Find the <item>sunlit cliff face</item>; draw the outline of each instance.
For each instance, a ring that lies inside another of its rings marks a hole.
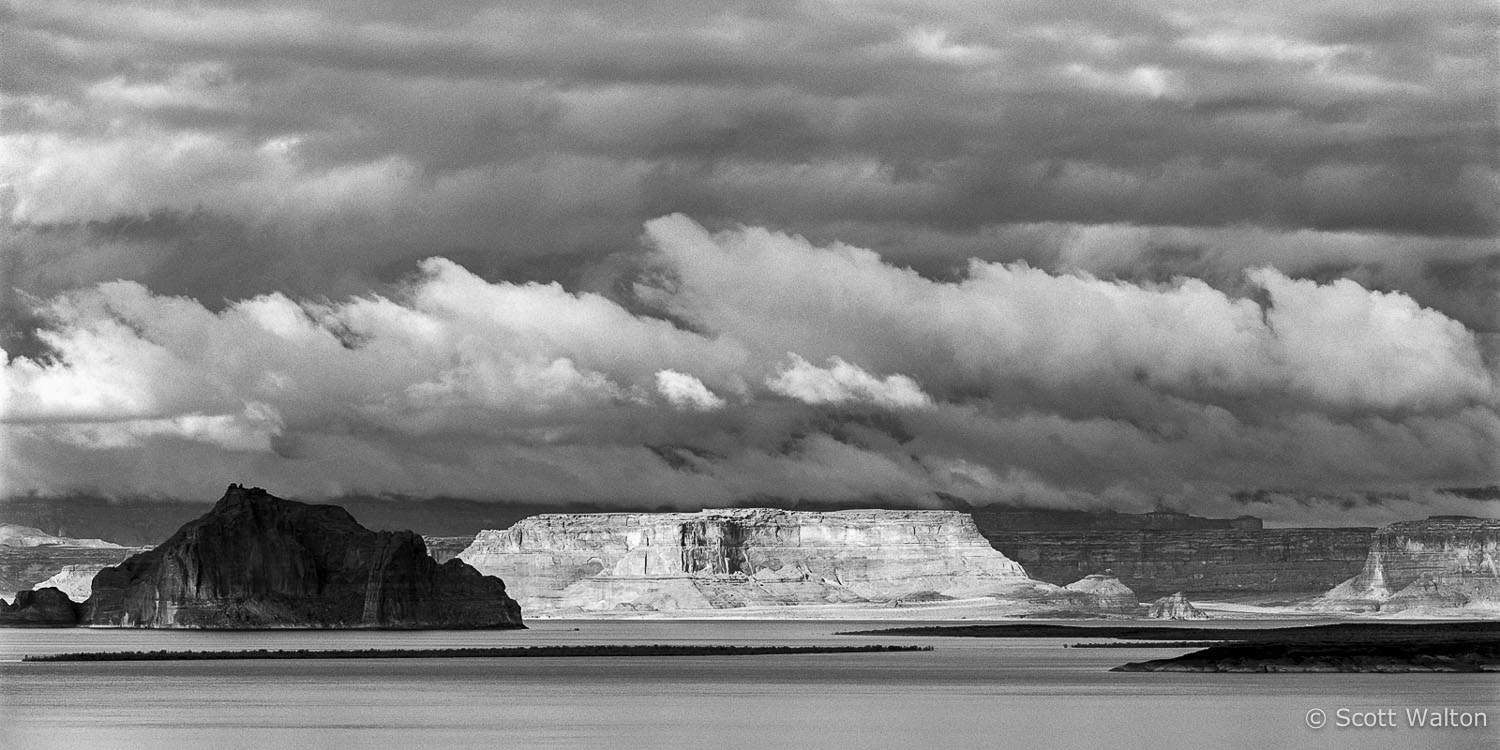
[[[1102,600],[1090,593],[1071,595],[1058,587],[1030,579],[1020,565],[991,547],[967,515],[951,511],[906,511],[872,510],[818,513],[761,509],[713,509],[695,513],[548,514],[524,519],[507,529],[483,531],[459,557],[480,571],[512,582],[510,590],[527,612],[555,616],[643,611],[674,612],[751,608],[851,604],[889,604],[900,599],[999,597],[1006,605],[989,600],[986,605],[1019,612],[1028,607],[1073,607],[1096,612]]]
[[[1422,521],[1398,523],[1381,528],[1373,538],[1363,571],[1329,591],[1318,604],[1326,608],[1419,614],[1423,611],[1467,610],[1478,613],[1500,613],[1500,525],[1500,521],[1457,517],[1442,517]]]

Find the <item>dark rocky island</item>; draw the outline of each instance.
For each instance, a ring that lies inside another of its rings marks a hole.
[[[268,628],[523,628],[518,604],[507,595],[504,582],[455,559],[439,565],[428,553],[421,537],[412,532],[370,531],[338,506],[305,504],[277,498],[261,489],[230,485],[222,499],[205,515],[190,522],[157,547],[97,573],[79,624],[124,627],[243,629]]]

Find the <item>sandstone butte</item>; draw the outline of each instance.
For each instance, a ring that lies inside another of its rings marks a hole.
[[[507,529],[483,531],[459,557],[484,572],[505,577],[528,616],[660,613],[775,607],[788,616],[797,616],[787,606],[826,605],[924,605],[942,601],[986,598],[1003,611],[1019,613],[1060,610],[1102,612],[1097,596],[1076,592],[1029,578],[1022,566],[991,547],[967,514],[951,511],[872,510],[809,512],[742,507],[686,513],[547,514],[525,518]]]
[[[1423,521],[1399,522],[1383,527],[1373,536],[1365,565],[1360,573],[1333,588],[1312,605],[1318,609],[1389,613],[1400,612],[1408,616],[1456,614],[1500,615],[1500,520],[1453,516],[1435,516]]]
[[[1196,608],[1187,598],[1183,592],[1177,592],[1169,596],[1159,598],[1150,605],[1146,617],[1150,619],[1177,620],[1209,620],[1210,616]]]
[[[1090,574],[1079,580],[1064,586],[1066,590],[1089,594],[1097,599],[1102,610],[1124,614],[1135,614],[1139,607],[1139,603],[1136,594],[1116,577],[1112,570],[1107,570],[1102,574]]]
[[[127,627],[236,629],[243,628],[523,628],[520,610],[500,579],[482,574],[459,560],[438,565],[427,553],[423,540],[414,532],[369,531],[338,506],[304,504],[275,497],[263,490],[232,485],[208,513],[184,526],[161,545],[100,571],[93,579],[91,598],[77,608],[79,625]],[[33,602],[44,601],[56,611],[56,589],[42,589],[11,606],[0,612],[2,624],[74,624],[25,622],[26,610],[36,610]]]

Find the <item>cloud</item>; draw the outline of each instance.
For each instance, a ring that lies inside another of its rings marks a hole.
[[[938,268],[955,258],[902,235],[939,232],[983,247],[955,259],[1036,260],[1046,249],[1005,241],[1045,224],[1073,232],[1143,227],[1205,249],[1211,270],[1232,275],[1255,265],[1225,228],[1284,235],[1270,264],[1293,276],[1317,265],[1295,246],[1354,242],[1339,254],[1365,263],[1349,274],[1380,273],[1381,288],[1416,294],[1428,306],[1445,299],[1421,277],[1422,261],[1473,260],[1445,243],[1490,242],[1500,227],[1495,137],[1496,59],[1490,52],[1494,10],[1478,0],[1423,4],[1421,9],[1343,5],[1289,8],[1267,16],[1221,2],[1187,10],[1131,3],[1081,19],[1058,8],[984,9],[897,1],[875,14],[778,3],[751,13],[710,2],[692,10],[581,5],[495,8],[437,1],[419,16],[389,5],[351,7],[301,1],[270,8],[240,2],[201,7],[69,0],[15,5],[7,16],[0,179],[10,278],[37,295],[124,277],[217,305],[227,296],[214,268],[249,235],[259,260],[234,270],[248,291],[340,296],[373,288],[435,253],[458,258],[486,278],[519,278],[542,257],[569,257],[569,269],[627,252],[642,221],[680,211],[721,228],[744,222],[916,256],[901,263]],[[164,212],[205,216],[242,234],[226,241],[185,226],[125,249],[85,226],[147,220]],[[1151,259],[1122,249],[1109,272],[1143,279]],[[1396,267],[1385,262],[1392,244],[1404,247]]]
[[[939,400],[977,393],[1002,400],[1011,385],[1025,385],[1064,409],[1067,399],[1122,401],[1141,388],[1217,404],[1263,394],[1295,399],[1308,408],[1356,411],[1453,407],[1495,401],[1495,381],[1482,360],[1476,336],[1464,326],[1401,295],[1370,292],[1347,280],[1328,285],[1292,280],[1270,268],[1257,271],[1247,280],[1267,298],[1265,307],[1250,297],[1234,297],[1191,278],[1164,285],[1138,285],[1078,275],[1057,275],[1024,266],[972,262],[962,281],[938,282],[887,264],[874,252],[840,245],[817,249],[800,238],[753,228],[713,235],[681,216],[650,222],[646,233],[672,274],[672,287],[654,296],[673,315],[737,340],[767,358],[788,351],[816,359],[841,357],[875,371],[907,373]]]
[[[418,426],[465,419],[469,407],[540,415],[635,402],[654,389],[659,365],[680,363],[729,388],[738,384],[734,368],[744,355],[731,344],[706,340],[662,321],[637,317],[599,296],[571,294],[554,285],[490,285],[450,262],[435,258],[422,264],[420,275],[399,289],[399,299],[372,296],[331,303],[296,301],[275,293],[236,302],[217,314],[186,298],[158,297],[133,282],[114,282],[54,300],[46,311],[56,327],[42,335],[56,359],[15,358],[7,367],[7,419],[37,423],[149,418],[184,412],[218,413],[251,402],[296,410],[298,424],[353,415],[395,428],[410,416]]]
[[[279,415],[262,404],[248,403],[242,413],[208,415],[193,413],[164,418],[137,418],[107,421],[79,422],[62,422],[49,431],[59,442],[90,450],[137,448],[144,440],[162,437],[205,443],[229,451],[269,452],[274,449],[273,439],[284,429]]]
[[[898,374],[878,378],[836,356],[828,358],[828,367],[821,368],[811,364],[795,354],[789,354],[791,362],[766,381],[767,387],[773,392],[814,405],[865,402],[896,409],[917,408],[929,405],[932,401],[911,378]]]
[[[270,293],[229,302],[219,311],[124,280],[86,287],[41,302],[43,353],[8,356],[3,385],[4,469],[12,491],[104,486],[122,491],[183,492],[221,472],[316,495],[351,491],[691,504],[770,496],[854,500],[876,496],[932,505],[940,492],[970,500],[1147,509],[1163,499],[1218,508],[1236,491],[1268,487],[1328,493],[1483,484],[1500,456],[1500,413],[1492,364],[1473,330],[1400,294],[1368,290],[1346,279],[1320,284],[1260,268],[1235,296],[1193,279],[1136,283],[974,260],[960,278],[940,282],[886,262],[869,250],[746,227],[715,233],[682,216],[669,216],[646,225],[650,260],[623,301],[554,284],[490,282],[443,258],[423,260],[415,274],[379,293],[311,300]]]
[[[656,375],[656,391],[673,406],[680,409],[689,409],[701,411],[710,411],[721,408],[725,405],[725,401],[711,391],[699,380],[694,376],[670,370],[661,370]]]
[[[34,489],[119,481],[150,489],[240,471],[316,493],[352,487],[567,497],[716,498],[758,495],[953,494],[1151,508],[1157,497],[1218,497],[1249,484],[1336,488],[1494,482],[1496,358],[1500,353],[1500,198],[1494,8],[1480,0],[1404,4],[1302,4],[1264,13],[1220,0],[1179,7],[1125,1],[1080,16],[1059,5],[971,6],[894,1],[873,12],[820,3],[676,7],[574,3],[487,5],[441,0],[423,5],[224,2],[206,5],[60,0],[7,5],[0,57],[0,345],[6,349],[6,482]],[[647,445],[698,456],[675,468]]]

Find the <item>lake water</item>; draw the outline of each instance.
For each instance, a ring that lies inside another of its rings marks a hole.
[[[621,750],[640,748],[1225,748],[1500,748],[1500,675],[1230,675],[1109,673],[1114,664],[1183,653],[1166,649],[1063,649],[1072,639],[973,639],[834,636],[835,631],[903,623],[716,621],[536,621],[525,631],[331,632],[295,631],[221,632],[90,630],[0,630],[0,748],[401,748],[607,748]],[[888,643],[934,645],[936,651],[919,653],[700,657],[255,661],[112,663],[20,663],[20,655],[95,650],[438,647],[601,644],[821,644]],[[1489,727],[1440,729],[1406,727],[1406,708],[1485,712]],[[1397,727],[1334,727],[1338,709],[1360,713],[1395,709]],[[1315,731],[1305,723],[1311,709],[1326,711],[1329,725]]]

